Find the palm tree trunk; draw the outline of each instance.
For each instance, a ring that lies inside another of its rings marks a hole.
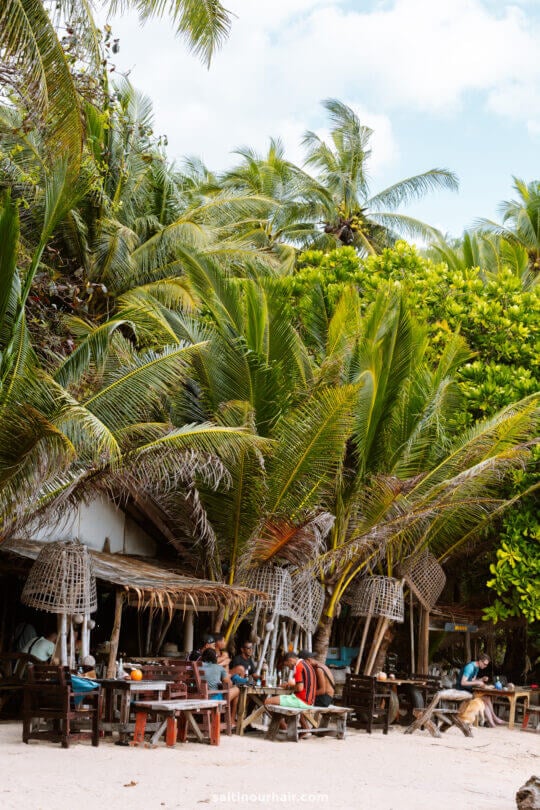
[[[317,659],[322,663],[326,660],[331,634],[333,623],[333,616],[327,615],[326,611],[323,611],[316,633],[314,640],[314,652]]]
[[[373,669],[373,674],[384,670],[385,659],[389,648],[393,640],[395,634],[393,622],[386,627],[386,628],[382,638],[381,644],[378,651]]]

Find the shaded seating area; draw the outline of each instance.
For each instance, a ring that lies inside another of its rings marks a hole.
[[[61,666],[29,664],[28,669],[28,679],[24,686],[23,715],[23,742],[27,743],[31,740],[46,740],[61,743],[63,748],[68,748],[71,742],[89,737],[93,746],[99,745],[101,706],[101,690],[98,688],[83,694],[74,690],[68,669]]]
[[[374,677],[354,674],[348,674],[342,696],[342,703],[354,712],[349,723],[352,727],[364,729],[370,734],[374,728],[383,728],[383,735],[388,733],[391,699],[389,691]]]

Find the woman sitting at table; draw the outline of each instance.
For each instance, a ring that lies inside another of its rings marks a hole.
[[[490,662],[489,656],[485,653],[480,655],[476,661],[472,661],[466,664],[459,673],[456,685],[456,689],[461,690],[466,690],[472,693],[474,687],[485,688],[487,681],[489,680],[487,676],[478,677],[480,671],[484,670]],[[485,706],[485,715],[489,725],[493,727],[504,724],[504,723],[495,713],[490,697],[486,695],[481,695]]]
[[[208,648],[203,653],[201,659],[204,675],[208,684],[208,690],[217,692],[210,695],[210,699],[224,700],[225,698],[222,692],[216,691],[228,686],[228,691],[231,707],[231,722],[235,725],[239,691],[238,687],[232,685],[231,679],[224,667],[217,663],[217,655],[214,649]]]

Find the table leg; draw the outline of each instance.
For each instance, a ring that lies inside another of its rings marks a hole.
[[[245,724],[245,717],[247,705],[247,691],[244,689],[240,689],[240,693],[238,701],[237,714],[237,720],[236,731],[237,735],[242,736],[244,732]]]
[[[220,707],[218,705],[215,710],[211,710],[210,725],[210,745],[219,745],[220,741],[221,715]]]
[[[129,713],[130,709],[130,694],[129,690],[124,690],[121,695],[119,726],[119,741],[127,745],[128,739]]]
[[[149,745],[154,748],[157,744],[160,738],[165,731],[167,726],[167,718],[159,724],[157,729],[152,736]]]
[[[187,740],[187,721],[186,714],[183,710],[180,714],[178,725],[178,731],[177,738],[179,742],[185,743]]]
[[[136,714],[135,726],[132,745],[136,745],[144,743],[144,738],[146,726],[147,718],[147,713],[144,711],[138,711]]]
[[[509,700],[509,719],[508,728],[513,730],[515,721],[516,701],[516,697],[513,695],[508,696]]]
[[[187,722],[190,724],[199,742],[204,742],[204,737],[193,715],[192,711],[185,709],[184,712],[185,713]]]
[[[175,747],[177,739],[177,717],[173,714],[167,718],[166,725],[166,745],[169,747]]]

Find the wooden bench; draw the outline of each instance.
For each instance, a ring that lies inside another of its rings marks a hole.
[[[309,711],[301,708],[291,708],[274,705],[266,705],[266,710],[271,717],[271,721],[266,736],[267,740],[276,740],[280,727],[281,721],[285,720],[287,724],[286,736],[287,740],[298,742],[300,735],[310,733],[326,735],[332,733],[339,739],[344,739],[346,734],[347,715],[352,709],[345,707],[332,705],[328,707],[312,707]],[[300,718],[303,714],[308,720],[319,721],[317,725],[304,729],[300,724]],[[335,721],[335,728],[330,728],[331,720]]]

